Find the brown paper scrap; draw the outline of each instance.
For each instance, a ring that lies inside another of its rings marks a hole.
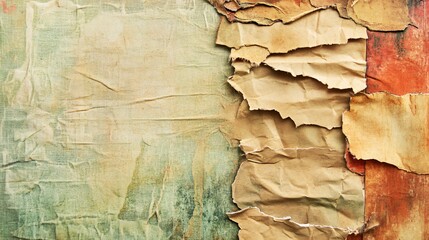
[[[228,131],[231,135],[230,137],[239,141],[241,149],[248,155],[248,160],[263,162],[267,161],[251,158],[258,152],[267,149],[277,150],[281,153],[285,149],[293,149],[293,153],[298,148],[308,148],[312,147],[325,148],[341,151],[345,149],[344,138],[341,129],[335,129],[329,130],[317,126],[309,125],[304,125],[297,128],[292,120],[288,119],[282,119],[276,111],[250,111],[246,101],[244,101],[240,108],[235,121],[231,124],[232,130]]]
[[[329,89],[324,85],[314,79],[306,77],[296,77],[284,72],[278,72],[266,66],[261,66],[251,69],[249,74],[234,74],[228,81],[236,90],[242,93],[244,98],[248,101],[251,110],[276,110],[284,118],[290,117],[295,123],[297,127],[304,124],[312,124],[328,128],[341,127],[341,115],[348,107],[350,92],[343,90]]]
[[[348,1],[346,0],[310,0],[311,5],[315,7],[328,7],[332,6],[336,7],[336,8],[339,13],[341,17],[348,18],[347,9],[347,5]]]
[[[270,52],[265,48],[256,45],[252,46],[244,46],[238,49],[231,48],[230,60],[234,61],[238,59],[249,61],[249,62],[253,64],[251,65],[258,66],[269,56]]]
[[[350,40],[347,44],[337,45],[326,45],[312,48],[298,49],[286,54],[279,54],[271,55],[263,62],[274,69],[288,72],[295,76],[306,76],[314,78],[325,84],[330,88],[345,89],[352,88],[355,93],[366,89],[366,80],[365,76],[366,70],[366,39],[360,39],[358,40]]]
[[[429,133],[428,129],[429,103],[429,95],[425,94],[410,94],[399,96],[381,92],[377,93],[364,95],[358,95],[351,98],[350,111],[344,112],[343,123],[343,130],[350,144],[350,151],[357,159],[368,160],[373,159],[394,165],[399,168],[407,171],[422,174],[429,174],[429,158],[427,154],[429,151]]]
[[[283,23],[289,23],[294,21],[312,12],[319,10],[321,8],[317,8],[311,5],[309,0],[289,1],[256,0],[237,0],[242,8],[238,10],[235,14],[235,20],[242,22],[253,22],[257,23],[261,25],[271,25],[279,21]]]
[[[219,27],[216,43],[222,45],[237,49],[244,46],[258,45],[267,49],[272,53],[286,53],[294,49],[312,47],[329,44],[343,44],[347,43],[349,39],[354,39],[367,38],[366,28],[362,27],[351,20],[341,18],[336,10],[330,9],[326,9],[309,14],[289,24],[276,23],[270,26],[259,26],[255,24],[248,24],[235,22],[233,24],[223,17]]]
[[[410,23],[410,19],[408,13],[408,8],[406,0],[373,0],[369,1],[359,0],[349,0],[348,2],[347,9],[348,15],[356,22],[367,27],[372,30],[381,31],[397,31],[404,30]]]
[[[304,224],[300,224],[293,221],[290,217],[278,218],[268,215],[262,212],[257,208],[247,208],[237,212],[228,213],[229,218],[233,221],[238,223],[240,228],[239,235],[239,239],[245,240],[249,239],[256,240],[279,239],[285,239],[306,240],[310,239],[327,240],[337,240],[346,239],[348,232],[344,229],[327,226]]]
[[[284,157],[278,161],[262,164],[251,161],[246,161],[241,164],[233,184],[233,199],[240,209],[251,207],[257,207],[266,213],[278,217],[290,216],[298,222],[334,226],[353,229],[357,229],[363,224],[364,208],[363,185],[361,177],[347,170],[343,157],[345,153],[325,148],[304,148],[296,150],[296,156]]]

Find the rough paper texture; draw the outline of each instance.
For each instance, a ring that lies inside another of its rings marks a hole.
[[[303,0],[298,2],[294,1],[280,1],[258,0],[238,0],[234,1],[216,0],[209,0],[210,3],[217,9],[219,13],[227,17],[232,22],[240,21],[241,22],[253,22],[262,25],[270,25],[277,22],[289,23],[307,14],[320,9],[315,7],[310,4],[309,0]]]
[[[301,224],[294,222],[294,220],[289,217],[281,218],[277,218],[266,214],[262,212],[257,208],[247,208],[243,210],[229,214],[230,219],[239,224],[240,229],[239,234],[239,238],[243,240],[251,239],[254,240],[281,239],[285,239],[306,240],[310,239],[325,240],[337,240],[346,239],[348,232],[344,229],[336,228],[328,226],[324,226],[307,224]]]
[[[298,48],[312,47],[329,44],[343,44],[347,43],[349,39],[354,39],[367,38],[366,28],[359,25],[348,19],[342,19],[334,9],[326,9],[309,14],[289,24],[276,23],[270,26],[259,26],[255,24],[233,23],[224,18],[222,18],[219,28],[216,43],[222,45],[237,49],[243,46],[257,45],[266,48],[272,53],[285,53]]]
[[[343,125],[343,130],[350,144],[350,151],[357,159],[368,160],[374,159],[383,162],[395,165],[399,168],[404,170],[422,174],[429,174],[429,158],[426,153],[429,151],[429,139],[427,130],[429,111],[428,113],[429,96],[421,94],[407,94],[402,96],[398,96],[386,93],[375,93],[366,95],[360,95],[352,97],[350,105],[350,111],[344,112]]]
[[[312,5],[315,7],[326,7],[335,6],[341,17],[348,18],[347,9],[348,0],[310,0],[311,5]]]
[[[245,60],[249,62],[253,65],[258,66],[262,62],[269,56],[270,52],[265,48],[254,45],[255,46],[244,46],[237,49],[232,48],[231,51],[230,58],[233,62],[234,61],[238,59],[243,60]]]
[[[276,22],[280,21],[284,23],[288,23],[296,20],[314,11],[318,10],[318,8],[312,6],[309,0],[301,0],[297,3],[296,1],[282,1],[260,0],[236,0],[242,8],[238,10],[234,13],[234,21],[247,22],[253,22],[257,23],[261,25],[270,25]]]
[[[329,129],[341,126],[341,114],[347,109],[349,101],[350,93],[343,90],[329,89],[319,82],[311,78],[305,77],[296,77],[284,72],[278,72],[266,66],[259,66],[261,67],[252,68],[248,74],[235,74],[228,81],[236,90],[242,93],[244,98],[248,101],[251,110],[276,110],[284,118],[290,117],[295,123],[298,126],[305,124],[312,124],[322,126]]]
[[[290,73],[294,76],[307,76],[316,79],[325,84],[330,88],[345,89],[351,88],[355,93],[366,89],[366,80],[365,76],[366,68],[366,39],[359,40],[350,40],[347,44],[339,45],[328,45],[307,49],[298,49],[285,54],[279,54],[271,55],[263,62],[267,65],[277,70],[285,71]]]
[[[300,148],[295,150],[295,155],[284,156],[276,161],[262,164],[251,161],[246,161],[241,164],[233,185],[233,200],[242,209],[248,207],[257,207],[267,214],[278,217],[291,216],[296,222],[335,226],[345,228],[358,229],[363,223],[363,186],[361,178],[357,175],[347,170],[343,157],[344,153],[324,148]],[[271,151],[258,152],[264,156]]]
[[[347,12],[350,17],[356,22],[365,26],[372,30],[381,31],[398,31],[403,30],[410,24],[410,20],[408,12],[407,0],[373,0],[369,1],[359,0],[349,0],[347,7]]]
[[[0,13],[1,39],[2,119],[1,123],[2,151],[0,174],[0,239],[233,239],[239,230],[224,213],[235,208],[231,200],[230,187],[238,165],[238,149],[231,148],[218,127],[226,123],[225,109],[238,99],[225,82],[227,76],[231,74],[227,50],[213,47],[219,18],[211,5],[202,1],[165,1],[161,4],[152,1],[79,1],[80,6],[70,1],[14,1],[17,9],[9,15]]]
[[[246,101],[244,101],[240,108],[234,123],[228,126],[233,129],[226,131],[231,134],[230,138],[238,140],[241,148],[245,154],[248,154],[248,160],[263,162],[269,161],[250,157],[251,155],[255,156],[256,153],[265,149],[278,150],[291,149],[292,154],[296,154],[294,149],[315,147],[320,148],[328,148],[334,150],[341,151],[345,148],[344,141],[341,141],[344,137],[340,129],[336,129],[328,130],[321,127],[310,125],[304,125],[297,128],[292,120],[288,119],[282,119],[278,113],[273,111],[249,111]]]

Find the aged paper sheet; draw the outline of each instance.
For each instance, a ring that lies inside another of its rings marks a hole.
[[[429,151],[428,127],[428,114],[429,96],[425,94],[408,94],[401,96],[380,92],[366,95],[360,95],[352,97],[350,105],[350,111],[344,112],[343,125],[343,130],[350,144],[350,151],[357,159],[368,160],[374,159],[383,162],[392,164],[403,170],[423,174],[429,174],[429,158],[425,153]]]

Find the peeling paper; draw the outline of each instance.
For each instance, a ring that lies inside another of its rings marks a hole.
[[[238,49],[231,48],[230,60],[234,61],[238,59],[245,60],[249,62],[254,66],[258,66],[269,56],[270,52],[265,48],[258,46],[254,45],[256,46],[244,46]]]
[[[429,152],[429,140],[427,128],[428,116],[429,95],[425,94],[408,94],[400,96],[380,92],[371,94],[362,95],[358,95],[351,98],[350,111],[344,112],[343,123],[343,130],[350,144],[350,151],[357,159],[366,160],[370,160],[374,159],[378,161],[388,163],[407,171],[422,174],[429,174],[429,157],[425,153]]]
[[[366,29],[350,20],[341,18],[335,10],[331,9],[326,9],[309,14],[289,24],[276,23],[270,26],[259,26],[255,24],[231,23],[226,19],[222,18],[219,28],[216,43],[222,45],[237,49],[244,46],[251,46],[256,45],[268,49],[270,53],[286,53],[294,49],[312,47],[329,44],[343,44],[347,43],[349,39],[367,39]]]
[[[348,171],[343,157],[344,153],[324,148],[297,148],[295,156],[281,157],[278,161],[263,164],[250,161],[246,161],[241,164],[233,184],[233,199],[240,209],[251,207],[257,207],[267,214],[277,217],[291,216],[296,222],[335,226],[344,228],[357,229],[363,225],[363,213],[364,209],[363,184],[360,176]]]
[[[405,29],[411,21],[408,14],[408,6],[406,0],[373,0],[369,1],[359,0],[348,0],[347,11],[348,15],[356,22],[360,24],[365,26],[371,30],[380,31],[400,31]]]
[[[239,239],[245,240],[250,239],[255,240],[278,239],[288,239],[305,240],[309,239],[326,240],[346,239],[348,232],[346,229],[342,229],[329,226],[314,225],[308,224],[302,224],[295,222],[293,218],[288,217],[278,218],[268,215],[262,212],[257,208],[247,208],[240,211],[231,213],[228,214],[231,220],[238,223],[240,229],[239,234]]]
[[[79,1],[82,5],[62,0],[58,1],[15,1],[17,8],[13,15],[0,14],[1,30],[1,50],[10,48],[5,56],[10,62],[1,65],[2,92],[1,111],[2,155],[0,171],[0,239],[217,239],[234,239],[239,228],[227,218],[225,212],[235,208],[232,202],[230,185],[235,175],[239,157],[238,148],[232,148],[219,129],[229,118],[227,110],[240,99],[225,82],[225,77],[231,74],[227,50],[213,47],[219,18],[212,6],[205,2],[167,1],[162,3],[147,1]]]
[[[265,149],[269,149],[282,151],[285,149],[289,149],[293,150],[299,148],[308,148],[312,147],[327,148],[339,151],[343,151],[345,146],[343,141],[344,137],[342,133],[341,129],[335,129],[329,130],[317,126],[309,125],[301,126],[297,128],[292,120],[288,119],[282,119],[277,112],[271,111],[250,111],[246,101],[244,101],[240,107],[236,118],[233,123],[229,126],[233,129],[225,131],[232,135],[229,138],[238,140],[244,153],[249,155],[247,159],[255,161],[267,162],[263,160],[258,160],[249,156]]]
[[[297,126],[305,124],[312,124],[328,128],[341,127],[341,115],[348,107],[350,94],[348,91],[333,89],[329,89],[318,81],[307,77],[294,77],[287,73],[283,72],[278,72],[266,66],[261,66],[251,69],[249,74],[234,74],[228,81],[236,90],[242,93],[244,98],[248,101],[251,110],[274,110],[280,113],[282,118],[291,118]]]
[[[337,10],[339,13],[341,17],[348,18],[347,8],[348,0],[310,0],[311,5],[315,7],[325,7],[323,8],[334,6]]]
[[[366,89],[366,80],[365,76],[366,70],[366,39],[359,40],[350,40],[347,44],[339,45],[328,45],[307,49],[298,49],[286,54],[279,54],[271,55],[263,62],[267,65],[277,70],[285,71],[290,73],[294,76],[305,76],[314,78],[327,85],[328,88],[347,89],[351,88],[355,93]]]
[[[259,0],[237,0],[238,4],[242,7],[234,13],[234,21],[245,22],[254,22],[261,25],[271,25],[279,21],[283,23],[289,23],[294,21],[312,12],[316,11],[320,9],[312,6],[309,0],[300,0],[299,2],[293,1],[281,1]]]

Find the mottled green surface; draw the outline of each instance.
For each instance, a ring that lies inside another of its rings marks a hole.
[[[63,1],[6,1],[16,6],[16,10],[0,14],[0,66],[2,117],[1,125],[0,214],[0,239],[235,239],[238,230],[235,224],[228,220],[225,212],[236,209],[231,201],[231,185],[238,165],[239,151],[230,146],[218,128],[225,123],[226,109],[237,99],[226,83],[226,78],[230,73],[226,50],[214,46],[218,16],[211,6],[202,0],[180,1]]]

